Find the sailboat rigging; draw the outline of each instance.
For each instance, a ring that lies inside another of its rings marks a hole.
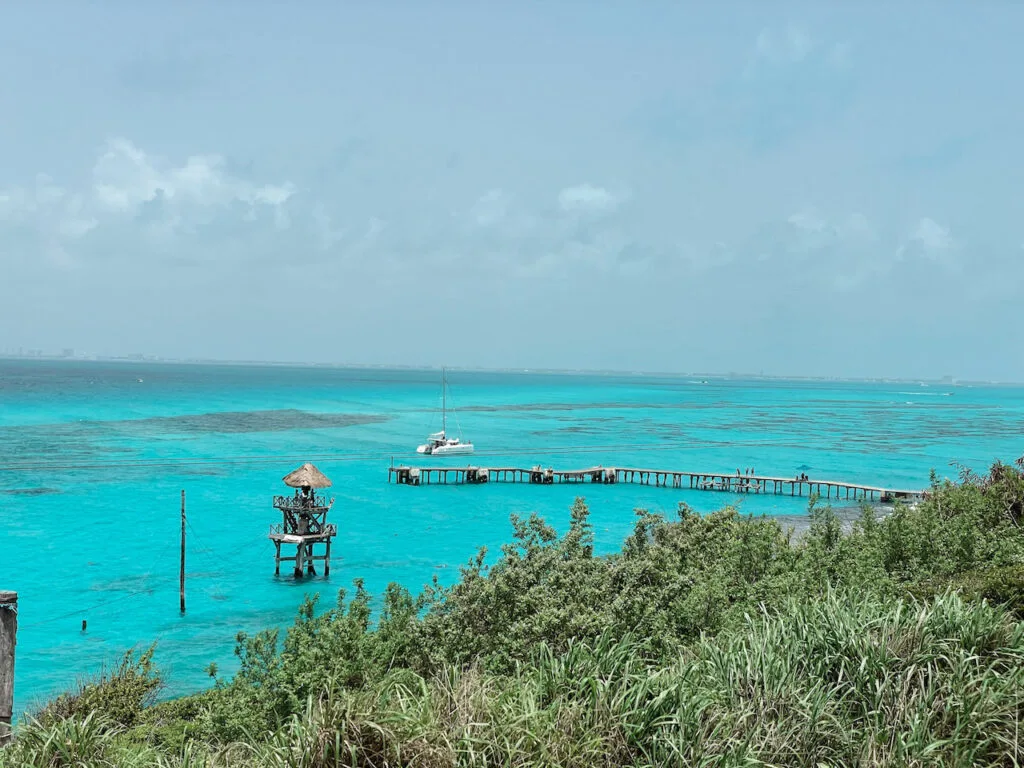
[[[447,434],[447,380],[446,369],[442,369],[442,431],[428,435],[427,442],[417,448],[417,453],[431,455],[465,455],[474,453],[474,445],[470,442],[464,442],[457,438],[450,438]]]

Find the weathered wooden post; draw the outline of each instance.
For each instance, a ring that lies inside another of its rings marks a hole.
[[[11,739],[11,732],[13,708],[14,675],[15,650],[17,627],[17,593],[12,591],[0,591],[0,746],[5,744]]]
[[[180,550],[179,586],[180,592],[180,613],[184,614],[186,610],[185,589],[185,579],[186,573],[185,568],[186,546],[186,523],[185,490],[181,490],[181,527]]]

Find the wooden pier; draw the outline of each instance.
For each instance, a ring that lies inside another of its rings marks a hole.
[[[804,477],[785,478],[770,476],[660,470],[655,469],[594,467],[580,470],[562,471],[538,466],[529,468],[505,467],[421,467],[404,465],[389,468],[389,481],[407,485],[443,484],[470,485],[492,482],[538,484],[592,483],[607,484],[627,483],[670,488],[799,497],[816,495],[824,499],[890,503],[896,500],[915,501],[924,498],[925,491],[891,489],[841,481],[812,479]]]

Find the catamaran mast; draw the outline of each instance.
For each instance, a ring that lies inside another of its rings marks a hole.
[[[446,437],[446,369],[442,368],[442,393],[443,397],[442,418],[442,435]]]

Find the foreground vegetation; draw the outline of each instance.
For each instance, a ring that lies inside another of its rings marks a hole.
[[[928,499],[915,508],[899,507],[881,520],[868,508],[850,531],[844,531],[833,511],[811,504],[811,529],[797,540],[771,519],[743,516],[731,508],[701,518],[683,505],[674,521],[642,511],[620,554],[595,557],[586,506],[577,500],[564,537],[538,518],[513,519],[514,540],[490,568],[480,552],[451,587],[432,586],[416,597],[392,584],[376,617],[362,584],[323,613],[309,600],[284,636],[273,630],[238,638],[239,673],[202,694],[154,704],[161,682],[148,653],[130,654],[113,674],[53,701],[20,727],[14,745],[0,753],[0,766],[333,766],[1008,765],[1024,762],[1024,532],[1024,477],[1019,467],[996,464],[984,477],[965,473],[959,483],[934,483]]]

